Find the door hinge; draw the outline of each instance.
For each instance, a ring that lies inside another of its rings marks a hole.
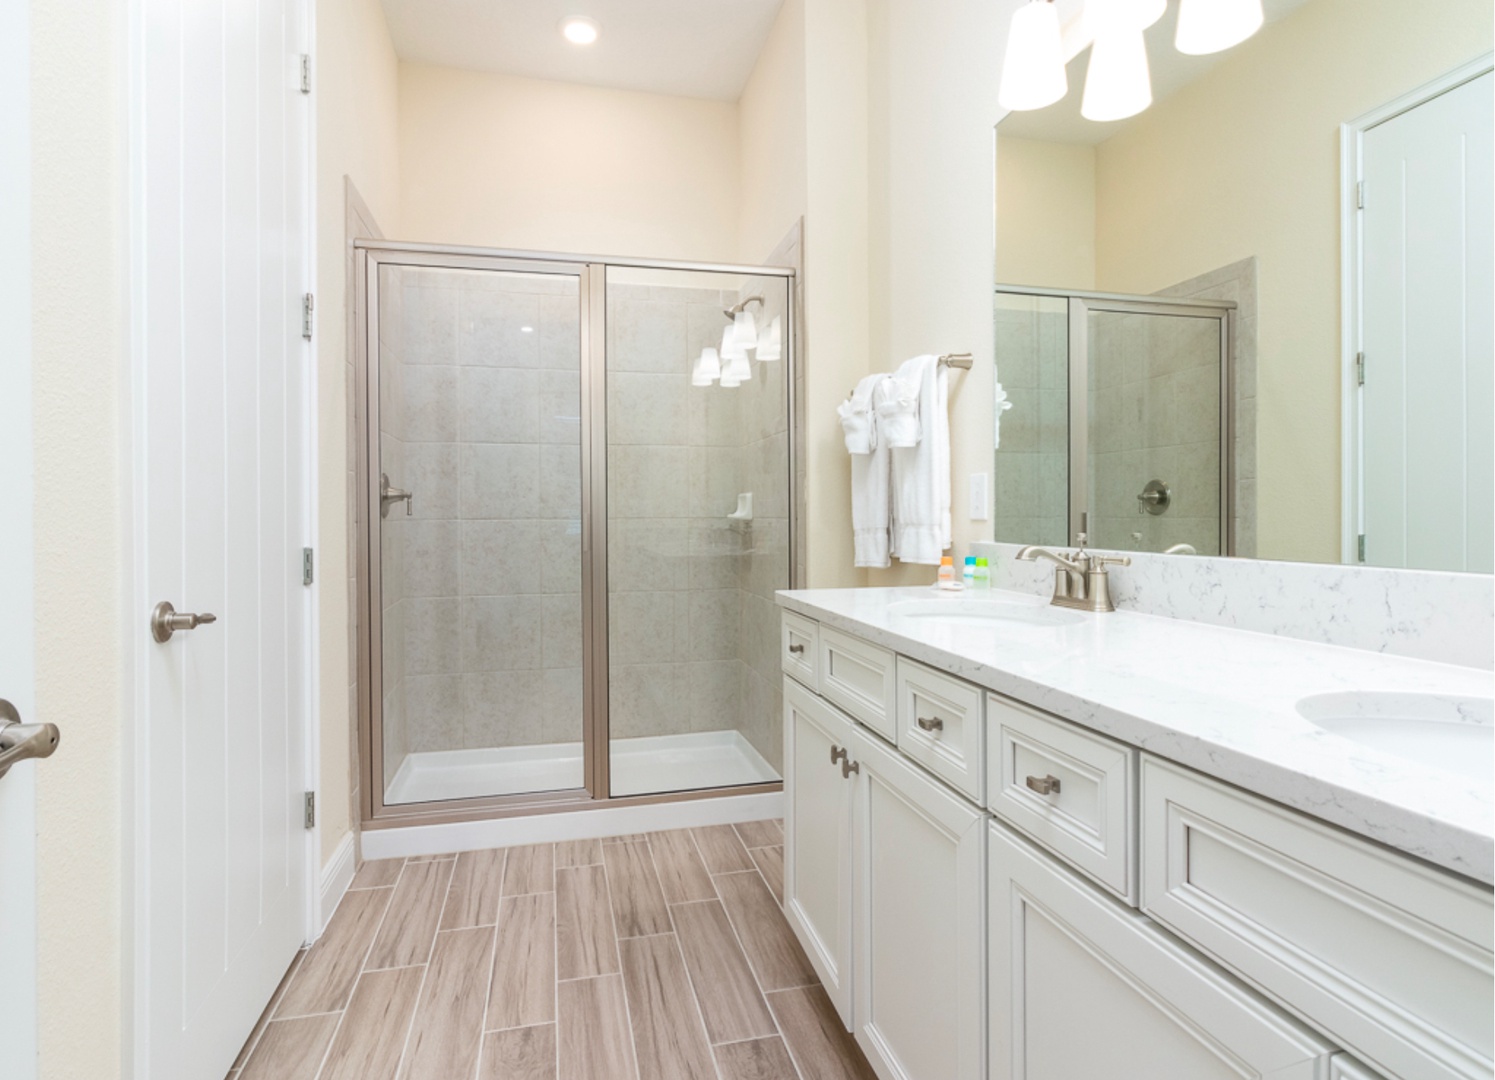
[[[314,580],[314,549],[306,546],[303,550],[302,575],[302,585],[307,586],[313,585]]]
[[[1361,387],[1365,386],[1365,353],[1362,351],[1357,353],[1355,361],[1355,370],[1356,384]]]
[[[1356,201],[1357,209],[1365,209],[1365,184],[1363,180],[1357,182],[1356,189]]]
[[[304,829],[311,829],[315,827],[316,823],[316,797],[315,792],[311,791],[304,792]]]
[[[310,94],[311,90],[311,58],[309,54],[302,54],[300,58],[300,91],[304,94]]]
[[[1357,558],[1359,563],[1365,563],[1366,559],[1366,537],[1364,533],[1360,533],[1357,538]]]
[[[312,340],[314,323],[314,296],[311,292],[303,295],[302,314],[302,337],[308,341]]]

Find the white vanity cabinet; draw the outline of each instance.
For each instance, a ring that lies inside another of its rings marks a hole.
[[[1282,1080],[1324,1080],[1333,1047],[1173,939],[1150,920],[1111,898],[995,821],[989,828],[990,1080],[1071,1080],[1094,1077],[1110,1080],[1241,1080],[1244,1076]]]
[[[987,816],[868,733],[856,732],[851,739],[855,785],[853,794],[854,1030],[859,1044],[883,1080],[977,1080],[984,1075],[984,828]]]
[[[852,908],[851,877],[852,850],[851,815],[853,786],[844,764],[849,758],[853,724],[846,716],[787,676],[783,681],[786,826],[784,908],[786,918],[798,937],[844,1024],[851,1030]]]

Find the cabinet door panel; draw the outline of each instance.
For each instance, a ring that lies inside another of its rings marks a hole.
[[[831,759],[833,749],[848,749],[853,722],[787,676],[784,681],[785,791],[785,914],[847,1029],[851,1030],[851,798],[853,785]]]
[[[1331,1047],[1224,972],[1183,947],[1146,918],[1116,902],[1000,825],[990,826],[990,1080],[1069,1080],[1100,1075],[1110,1080],[1318,1080],[1326,1074]]]
[[[856,994],[855,1024],[858,1041],[882,1080],[979,1080],[984,1071],[984,814],[903,760],[876,740],[858,731],[853,738],[853,754],[858,768],[853,819],[855,832]]]

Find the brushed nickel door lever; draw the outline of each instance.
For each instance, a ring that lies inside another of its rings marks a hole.
[[[167,642],[177,630],[193,630],[200,625],[213,623],[217,621],[216,615],[209,613],[189,613],[177,612],[169,601],[162,601],[153,610],[150,623],[153,639],[159,643]]]
[[[11,702],[0,698],[0,778],[4,777],[13,765],[25,760],[47,758],[54,752],[60,740],[60,733],[56,725],[48,723],[32,724],[21,723],[18,711]]]

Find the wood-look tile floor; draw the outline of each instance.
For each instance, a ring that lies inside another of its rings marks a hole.
[[[321,940],[297,957],[229,1075],[229,1080],[873,1080],[873,1072],[840,1022],[782,914],[783,830],[779,820],[363,864]]]

